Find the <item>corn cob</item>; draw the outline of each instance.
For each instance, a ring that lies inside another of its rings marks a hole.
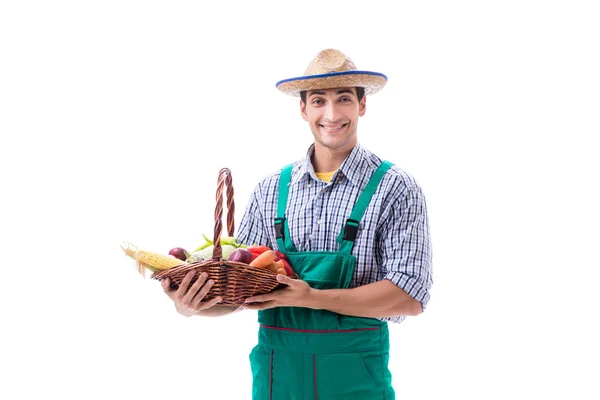
[[[144,273],[144,268],[148,269],[153,272],[159,272],[162,270],[168,269],[180,265],[187,263],[170,255],[165,255],[157,253],[141,250],[130,243],[125,242],[120,245],[125,254],[133,258],[137,263],[139,273],[143,275]]]

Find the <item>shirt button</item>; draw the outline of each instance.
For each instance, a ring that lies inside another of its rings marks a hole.
[[[322,219],[320,219],[316,222],[319,224],[323,223],[322,222]]]

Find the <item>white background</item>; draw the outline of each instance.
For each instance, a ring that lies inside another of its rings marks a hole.
[[[359,123],[359,140],[367,148],[416,176],[427,197],[434,253],[434,287],[427,312],[391,328],[391,370],[399,399],[599,398],[598,262],[598,145],[600,97],[599,14],[591,1],[438,1],[388,2],[342,1],[262,2],[122,1],[5,1],[0,6],[0,148],[2,283],[1,377],[0,396],[5,399],[61,398],[66,399],[250,398],[251,380],[248,355],[256,340],[256,313],[250,311],[218,319],[179,317],[157,282],[141,278],[118,246],[124,239],[149,250],[164,252],[175,246],[194,248],[212,229],[217,171],[226,166],[232,170],[238,224],[251,190],[262,177],[303,156],[313,137],[299,114],[298,101],[275,90],[275,81],[300,75],[318,50],[340,48],[362,69],[386,73],[390,81],[383,91],[367,99],[367,113]]]

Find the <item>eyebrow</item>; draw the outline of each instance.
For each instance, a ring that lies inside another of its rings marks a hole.
[[[336,92],[337,95],[345,93],[354,94],[356,93],[349,89],[341,89],[337,91]],[[325,95],[325,92],[321,91],[313,91],[309,93],[309,97],[315,95]]]

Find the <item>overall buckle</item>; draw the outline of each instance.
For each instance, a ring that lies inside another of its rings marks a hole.
[[[274,224],[276,236],[277,239],[282,239],[284,238],[284,234],[283,223],[285,219],[286,218],[278,218],[280,217],[276,218],[275,217]]]
[[[358,230],[359,223],[360,222],[352,219],[348,219],[345,226],[344,231],[343,240],[348,240],[354,242],[356,238]]]

